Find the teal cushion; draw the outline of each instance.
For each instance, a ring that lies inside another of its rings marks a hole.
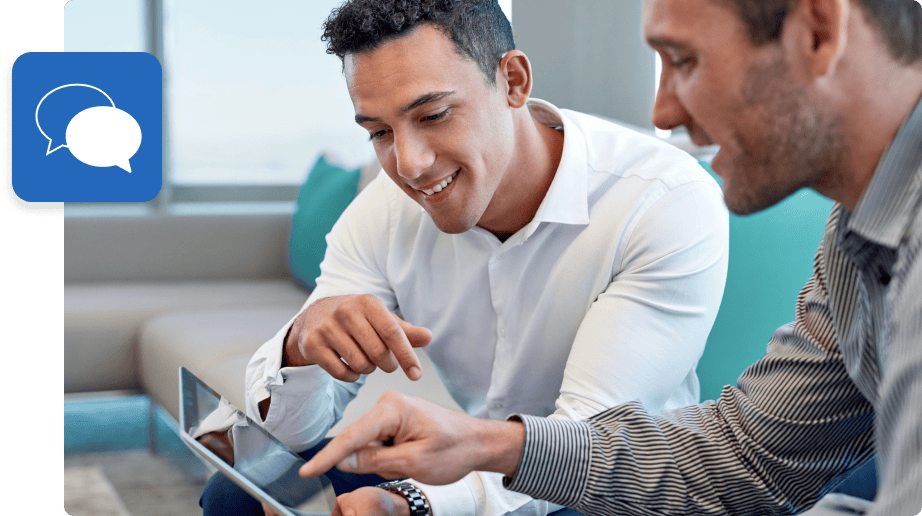
[[[704,353],[697,367],[702,400],[718,398],[724,385],[736,385],[737,378],[747,367],[765,355],[767,344],[777,328],[794,320],[795,303],[799,292],[813,272],[813,259],[823,235],[826,220],[834,202],[810,190],[801,190],[769,209],[747,216],[730,215],[729,261],[726,287],[715,323],[709,335]],[[701,165],[720,181],[707,164],[703,161]]]
[[[356,196],[360,175],[360,169],[348,171],[330,164],[321,156],[314,165],[300,191],[297,201],[297,207],[292,221],[289,245],[289,266],[293,277],[305,287],[312,290],[316,285],[316,280],[320,273],[320,265],[326,250],[326,236],[345,209]]]

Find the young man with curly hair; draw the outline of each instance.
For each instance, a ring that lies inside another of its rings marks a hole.
[[[350,0],[333,12],[324,27],[329,51],[340,57],[357,124],[367,130],[385,172],[363,190],[332,229],[317,285],[301,312],[255,354],[247,369],[248,412],[293,449],[311,455],[370,373],[399,370],[415,381],[421,373],[413,348],[422,346],[457,403],[472,415],[500,420],[515,412],[578,421],[624,401],[639,400],[654,413],[698,402],[696,367],[722,296],[727,264],[728,218],[718,186],[691,156],[660,141],[596,118],[530,98],[532,73],[528,58],[514,47],[511,26],[495,0]],[[433,486],[409,478],[401,486],[359,487],[384,481],[365,477],[338,484],[340,512],[347,514],[410,513],[408,496],[425,499],[434,515],[477,514],[546,514],[561,508],[503,488],[500,474],[474,473],[449,486]],[[208,486],[203,501],[206,513],[238,514],[244,505],[219,477]]]
[[[747,214],[766,208],[806,186],[836,201],[814,261],[814,273],[797,298],[794,322],[775,331],[766,354],[715,400],[655,415],[639,403],[626,403],[579,422],[519,416],[504,422],[476,419],[391,393],[371,412],[346,429],[302,471],[307,475],[339,462],[347,471],[373,471],[390,476],[411,475],[425,482],[448,483],[472,470],[503,472],[508,489],[572,507],[586,514],[797,514],[811,507],[854,469],[876,459],[880,484],[869,516],[916,516],[922,508],[922,7],[913,0],[646,0],[644,31],[648,42],[664,59],[664,71],[652,118],[662,128],[686,126],[695,142],[721,145],[712,167],[722,176],[726,203],[733,213]],[[370,441],[392,438],[399,444],[389,449],[362,448]]]

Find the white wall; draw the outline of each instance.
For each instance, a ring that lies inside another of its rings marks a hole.
[[[645,128],[652,128],[651,115],[654,92],[654,53],[644,42],[641,35],[643,2],[639,0],[512,0],[513,22],[517,48],[523,51],[532,63],[535,83],[532,96],[550,101],[558,106],[612,118]]]

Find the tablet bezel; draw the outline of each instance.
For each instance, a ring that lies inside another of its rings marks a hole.
[[[285,516],[329,516],[335,503],[335,495],[330,499],[330,481],[323,475],[316,477],[322,488],[329,510],[324,513],[306,513],[283,505],[220,458],[214,453],[191,436],[187,431],[185,392],[187,388],[186,381],[192,381],[189,387],[194,388],[201,386],[220,400],[222,396],[183,366],[179,366],[180,436],[185,444],[197,454],[224,474],[252,496],[272,507],[278,513]],[[246,417],[248,424],[256,427],[270,439],[303,461],[300,456],[252,420],[246,414],[230,404],[230,406]]]

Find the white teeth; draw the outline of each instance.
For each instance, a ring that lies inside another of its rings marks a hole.
[[[434,187],[429,190],[419,190],[425,195],[423,196],[427,197],[434,194],[439,192],[443,189],[447,187],[447,185],[451,183],[458,172],[450,176]]]

